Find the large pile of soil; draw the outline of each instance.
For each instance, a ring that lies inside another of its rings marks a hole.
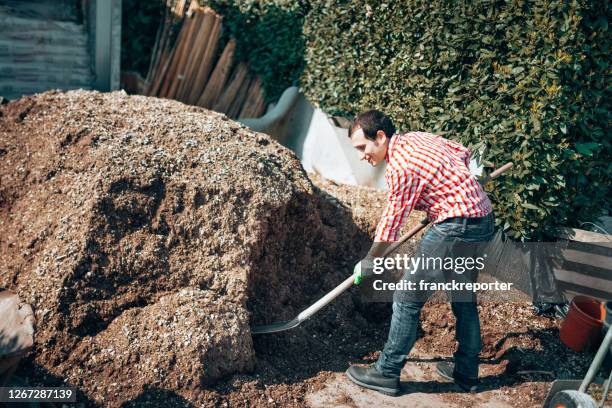
[[[137,397],[147,386],[182,391],[208,386],[227,374],[252,371],[256,360],[249,325],[292,319],[299,311],[350,275],[350,267],[367,248],[370,226],[356,226],[348,209],[313,186],[295,155],[266,136],[248,130],[219,114],[168,100],[113,93],[74,91],[66,93],[50,92],[14,101],[0,109],[0,260],[0,285],[15,290],[35,308],[37,323],[35,364],[54,376],[79,387],[92,401],[117,404]],[[354,307],[349,296],[336,309],[340,314],[333,320],[346,320]]]

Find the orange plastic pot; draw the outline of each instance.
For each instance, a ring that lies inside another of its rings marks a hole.
[[[560,333],[560,338],[562,342],[572,350],[577,352],[594,350],[601,341],[601,335],[603,323],[605,316],[605,309],[603,304],[595,299],[584,296],[575,296],[571,302],[568,314],[561,326]]]

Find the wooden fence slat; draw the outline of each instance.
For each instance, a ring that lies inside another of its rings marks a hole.
[[[196,104],[199,106],[210,109],[215,105],[225,85],[233,64],[233,57],[236,45],[233,39],[228,42],[211,75],[203,91]]]
[[[261,87],[261,81],[258,76],[252,83],[248,92],[245,103],[238,117],[241,118],[255,118],[260,117],[265,109],[265,102],[263,94]]]
[[[177,90],[176,99],[185,102],[189,93],[198,69],[198,67],[205,52],[209,37],[215,20],[214,14],[213,10],[206,9],[197,12],[200,14],[201,23],[194,35],[192,46],[192,51],[186,63],[183,79],[179,85],[179,89]]]
[[[237,66],[232,74],[227,86],[226,86],[219,99],[213,108],[216,111],[222,112],[226,113],[230,107],[235,97],[246,78],[248,74],[248,69],[245,63],[241,62]]]
[[[202,93],[209,79],[210,74],[212,70],[218,47],[222,24],[222,18],[213,12],[214,19],[212,25],[207,41],[205,45],[203,54],[198,64],[197,69],[186,97],[186,102],[190,104],[195,104]]]
[[[176,57],[176,69],[173,75],[168,78],[171,81],[167,95],[168,98],[175,98],[184,76],[188,61],[192,52],[193,44],[195,37],[194,33],[198,30],[202,22],[202,13],[193,13],[190,26],[181,46],[180,51]]]
[[[237,118],[246,99],[247,93],[249,89],[252,80],[248,75],[240,86],[227,111],[227,116],[234,119]]]
[[[189,34],[195,18],[192,14],[188,14],[185,19],[181,28],[170,59],[169,61],[169,65],[165,74],[161,79],[159,94],[160,97],[167,97],[171,86],[173,82],[172,79],[176,74],[178,63],[185,46],[186,41],[185,40]]]

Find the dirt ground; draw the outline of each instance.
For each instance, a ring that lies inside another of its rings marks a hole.
[[[216,113],[171,101],[112,93],[75,91],[66,93],[50,92],[16,101],[0,107],[0,287],[12,288],[34,307],[38,323],[35,350],[19,368],[16,379],[20,384],[56,386],[66,383],[79,389],[78,400],[86,406],[212,406],[291,407],[318,406],[350,365],[374,363],[387,337],[391,305],[364,303],[354,287],[301,326],[283,333],[251,336],[249,326],[288,320],[347,278],[354,263],[366,253],[385,201],[384,194],[371,189],[337,185],[314,174],[306,175],[294,154],[264,135],[254,133]],[[481,355],[483,384],[498,402],[514,407],[540,406],[554,378],[580,378],[594,355],[572,353],[558,340],[559,321],[534,315],[529,303],[479,303],[484,348]],[[489,394],[468,396],[414,368],[453,355],[454,320],[448,304],[431,302],[423,309],[421,335],[402,378],[415,380],[405,392],[435,394],[440,406],[480,406]],[[361,406],[364,400],[343,392],[334,397],[332,405]],[[414,212],[403,230],[417,223],[424,214]]]

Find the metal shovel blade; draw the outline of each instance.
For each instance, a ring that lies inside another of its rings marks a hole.
[[[256,326],[251,328],[251,334],[261,334],[278,332],[288,330],[296,327],[302,322],[297,318],[290,321],[281,322],[268,325]]]
[[[346,278],[343,282],[312,305],[303,311],[291,321],[282,322],[269,325],[251,327],[251,334],[261,334],[278,332],[294,328],[307,319],[353,285],[354,277],[351,275]]]

